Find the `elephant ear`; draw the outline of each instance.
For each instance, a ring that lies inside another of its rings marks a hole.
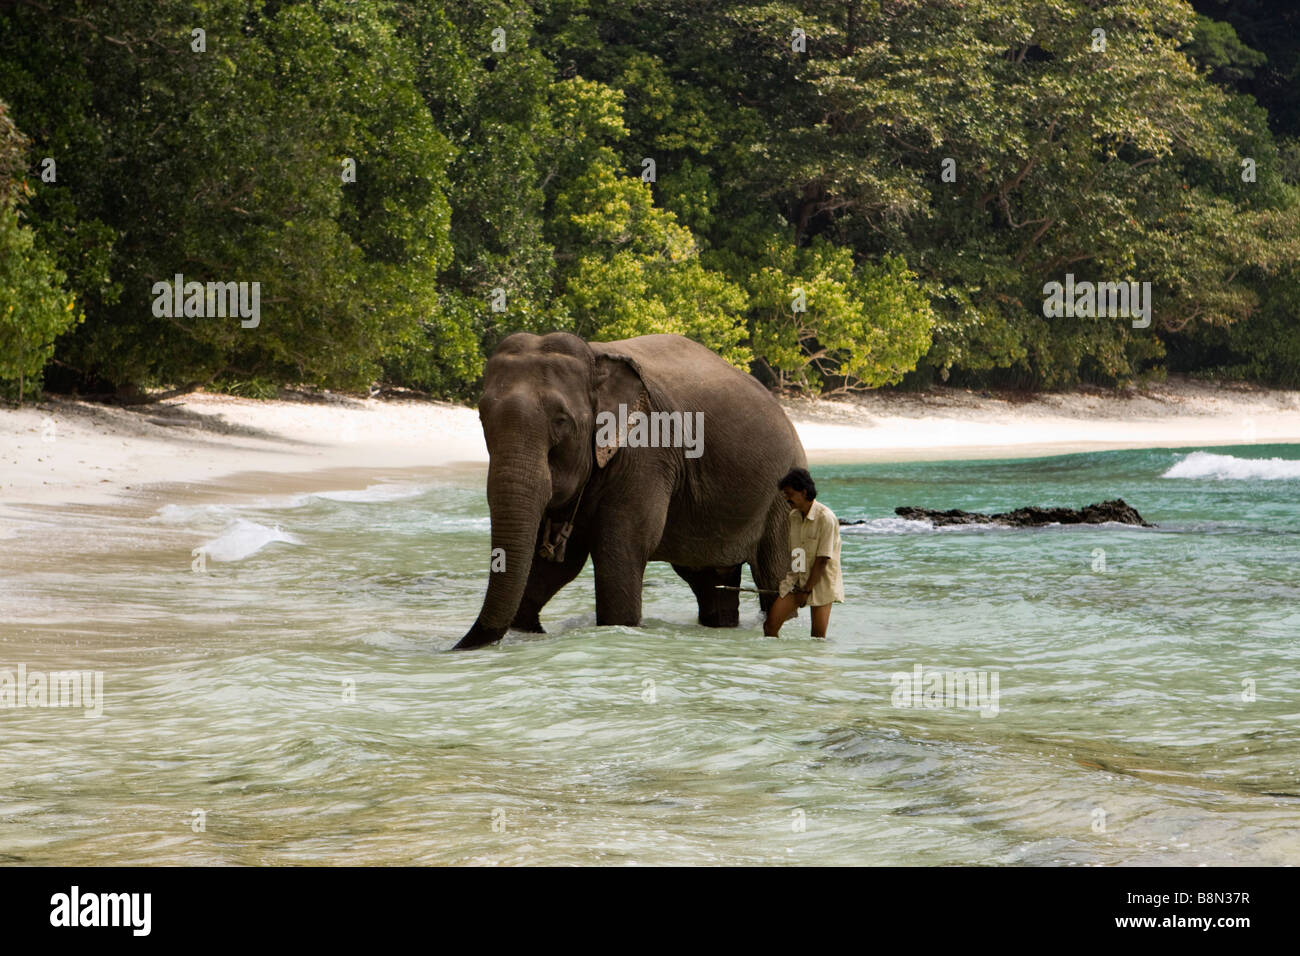
[[[603,354],[596,357],[593,385],[593,407],[595,414],[595,462],[600,469],[606,467],[618,449],[626,445],[628,419],[634,411],[647,412],[649,408],[649,397],[636,362],[628,356]],[[627,411],[620,416],[620,405]]]

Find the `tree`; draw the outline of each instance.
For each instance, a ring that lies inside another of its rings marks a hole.
[[[41,373],[53,351],[56,338],[81,319],[75,300],[63,287],[66,276],[55,267],[52,257],[38,246],[34,232],[20,224],[20,205],[31,190],[22,175],[27,139],[14,125],[5,102],[0,99],[0,389],[13,393],[19,402],[40,387]]]
[[[58,181],[41,185],[32,203],[33,222],[85,297],[86,323],[58,345],[61,363],[76,372],[65,385],[135,391],[146,386],[259,379],[361,388],[380,375],[383,360],[409,346],[437,306],[436,274],[450,259],[446,167],[453,151],[435,126],[414,84],[413,63],[385,4],[202,2],[115,0],[101,5],[75,1],[51,13],[26,4],[6,11],[0,37],[0,75],[37,135],[39,152],[58,161]],[[189,280],[258,282],[263,314],[255,329],[228,320],[154,315],[153,286],[178,274]],[[451,329],[447,362],[466,364],[464,339]],[[355,163],[354,182],[344,175],[344,161]]]

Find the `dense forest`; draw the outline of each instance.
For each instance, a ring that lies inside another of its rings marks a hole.
[[[1110,387],[1172,371],[1300,386],[1300,4],[1204,0],[817,0],[755,3],[727,0],[0,0],[0,392],[12,400],[56,390],[132,401],[199,386],[264,397],[286,384],[346,389],[398,386],[452,398],[471,396],[487,354],[509,332],[564,330],[597,340],[668,331],[693,337],[770,385],[816,392],[938,383],[1040,389],[1091,383]],[[1070,281],[1150,284],[1150,324],[1111,315],[1045,315],[1045,284]],[[185,283],[259,283],[259,322],[159,307],[156,286],[182,275]]]

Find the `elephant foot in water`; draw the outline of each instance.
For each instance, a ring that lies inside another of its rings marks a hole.
[[[521,609],[511,624],[511,629],[518,631],[532,633],[546,633],[540,622],[538,610],[525,611]]]
[[[471,649],[493,643],[501,639],[506,633],[507,628],[500,628],[486,627],[477,620],[463,638],[454,646],[453,650]]]
[[[499,641],[507,632],[507,628],[494,628],[485,626],[476,621],[469,631],[457,644],[453,646],[453,650],[461,650],[479,647]],[[510,629],[521,631],[539,633],[545,633],[535,612],[530,620],[519,617],[512,623]]]
[[[709,627],[739,627],[739,592],[735,590],[720,590],[719,585],[734,588],[739,587],[741,575],[741,565],[719,568],[690,568],[673,563],[673,570],[690,585],[698,603],[700,624]]]

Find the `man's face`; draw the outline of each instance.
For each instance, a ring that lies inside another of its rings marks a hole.
[[[802,511],[809,503],[804,493],[787,486],[781,489],[783,495],[792,508],[798,509]]]

